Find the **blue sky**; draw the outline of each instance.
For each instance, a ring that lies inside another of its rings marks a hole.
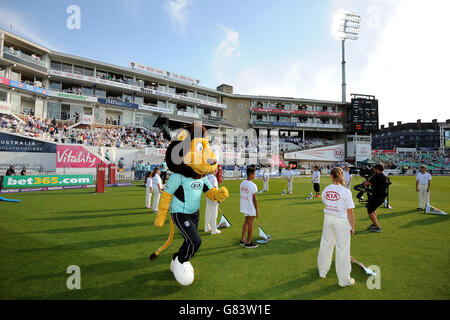
[[[446,90],[444,74],[450,72],[448,60],[449,48],[446,43],[436,43],[439,35],[422,43],[436,49],[432,55],[429,50],[418,49],[416,40],[410,33],[425,33],[450,26],[444,12],[450,12],[449,1],[431,0],[426,7],[420,0],[323,0],[319,1],[287,0],[272,1],[240,0],[217,1],[211,0],[105,0],[12,1],[0,0],[0,27],[26,37],[56,50],[124,66],[131,60],[200,79],[202,85],[213,88],[224,82],[233,85],[236,93],[303,97],[319,99],[340,100],[340,43],[331,37],[331,24],[333,13],[339,9],[355,10],[362,15],[361,37],[358,41],[347,44],[347,74],[348,92],[375,94],[380,100],[380,123],[391,121],[414,121],[420,117],[426,122],[437,117],[440,122],[450,117],[448,101],[429,97]],[[69,15],[65,10],[71,5],[80,6],[81,30],[70,30],[65,26]],[[408,72],[419,72],[426,85],[419,86]],[[427,12],[436,18],[428,22]],[[425,23],[421,26],[416,25],[419,18]],[[425,64],[424,55],[431,56]],[[423,107],[426,102],[430,108]]]

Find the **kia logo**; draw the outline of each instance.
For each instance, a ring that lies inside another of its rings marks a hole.
[[[245,193],[248,193],[249,192],[247,187],[241,187],[241,191]]]
[[[344,154],[344,152],[341,148],[338,148],[334,149],[334,157],[337,158],[343,158]]]
[[[191,188],[195,190],[197,190],[201,189],[202,185],[202,183],[200,182],[194,182],[191,184]]]
[[[332,191],[327,191],[325,194],[325,199],[332,201],[338,201],[340,198],[340,194],[336,192]]]

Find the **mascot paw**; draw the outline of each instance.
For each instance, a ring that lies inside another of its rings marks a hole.
[[[165,216],[161,215],[158,215],[154,222],[154,224],[155,226],[160,228],[164,226],[165,222]]]
[[[221,202],[227,198],[229,197],[229,192],[227,188],[225,187],[221,187],[217,193],[216,195],[216,199]]]
[[[194,279],[194,270],[191,264],[187,261],[182,264],[178,261],[178,257],[176,257],[174,261],[173,259],[173,264],[171,264],[171,271],[173,272],[174,276],[178,283],[184,286],[188,286],[193,283]]]

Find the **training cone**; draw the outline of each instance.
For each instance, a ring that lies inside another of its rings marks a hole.
[[[257,240],[258,241],[256,242],[261,244],[269,242],[271,239],[270,235],[267,235],[260,226],[258,226],[259,230],[259,236],[263,239]]]
[[[424,212],[427,213],[441,215],[447,215],[447,213],[430,205],[427,203],[425,207]]]
[[[231,225],[227,218],[223,215],[222,216],[220,220],[218,226],[217,224],[217,229],[227,228],[231,227]]]

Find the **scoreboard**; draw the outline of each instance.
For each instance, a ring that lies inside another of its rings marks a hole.
[[[351,100],[350,109],[350,132],[355,133],[372,133],[378,130],[379,121],[378,112],[378,100],[376,100],[374,96],[370,96],[354,95]]]

